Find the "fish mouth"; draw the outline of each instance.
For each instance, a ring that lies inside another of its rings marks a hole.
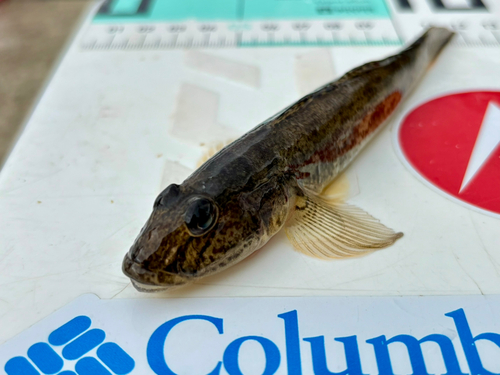
[[[137,291],[142,292],[149,293],[160,292],[173,289],[172,288],[172,287],[167,286],[163,286],[146,284],[141,283],[131,278],[131,282],[134,287]]]
[[[137,290],[141,292],[156,292],[174,289],[189,282],[189,280],[179,275],[163,271],[157,272],[153,272],[146,269],[139,263],[132,260],[127,254],[123,261],[122,270],[125,275],[131,279],[132,284],[135,288]]]

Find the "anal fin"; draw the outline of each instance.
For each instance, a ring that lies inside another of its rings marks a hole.
[[[294,215],[287,224],[285,228],[287,236],[297,251],[310,256],[323,259],[341,258],[364,255],[376,250],[387,247],[403,236],[402,232],[398,233],[380,223],[380,221],[358,207],[345,203],[341,200],[327,200],[318,196],[306,196],[298,197]]]

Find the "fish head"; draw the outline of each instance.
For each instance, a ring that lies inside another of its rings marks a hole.
[[[198,278],[218,272],[242,259],[262,245],[261,224],[250,215],[241,203],[237,194],[230,195],[224,194],[213,197],[193,190],[186,186],[172,184],[157,197],[150,217],[124,259],[122,268],[124,273],[131,279],[134,287],[140,291],[159,291],[174,288],[188,283]]]

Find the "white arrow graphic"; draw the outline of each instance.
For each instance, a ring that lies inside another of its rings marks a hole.
[[[459,192],[460,193],[464,190],[481,168],[488,158],[498,145],[500,142],[500,106],[494,102],[489,102],[485,115],[472,152],[468,164]]]

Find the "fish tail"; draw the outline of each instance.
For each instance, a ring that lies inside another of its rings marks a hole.
[[[448,29],[440,27],[431,27],[421,36],[407,48],[400,53],[403,55],[407,55],[418,60],[419,60],[419,65],[423,67],[424,69],[432,64],[446,45],[451,40],[455,33]]]

